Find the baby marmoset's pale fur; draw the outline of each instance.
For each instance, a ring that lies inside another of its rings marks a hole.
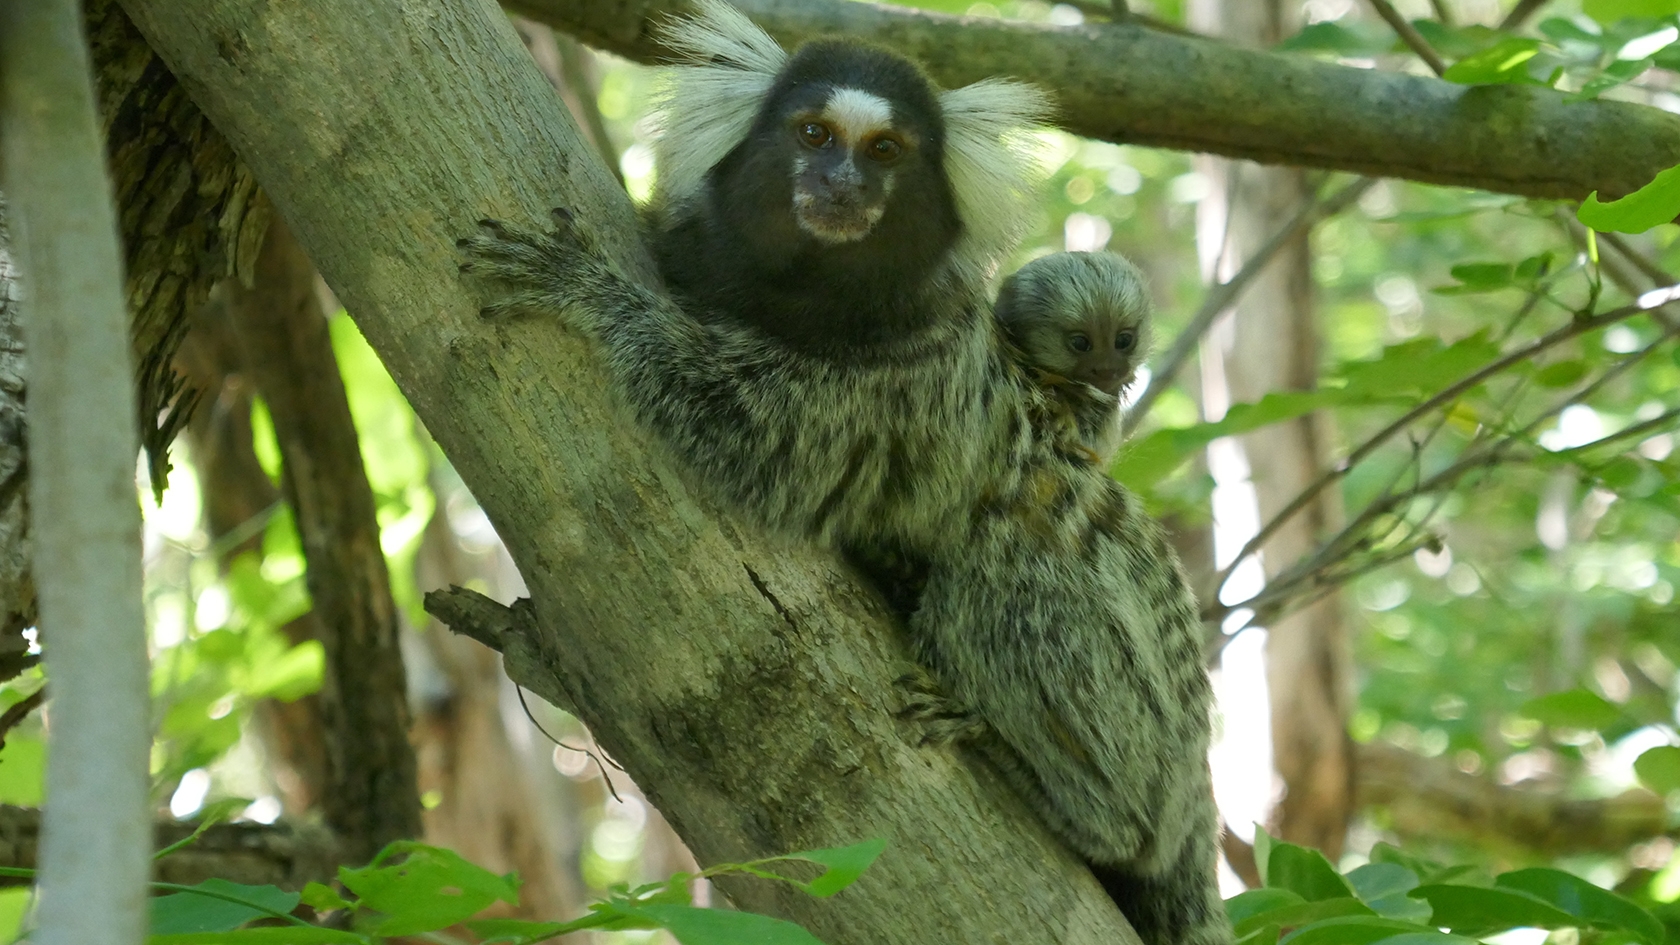
[[[1152,305],[1140,271],[1125,258],[1108,252],[1061,252],[1034,259],[1004,281],[993,310],[1000,325],[1038,381],[1064,403],[1082,441],[1105,468],[1112,459],[1121,441],[1120,393],[1134,380],[1137,366],[1148,351],[1153,327]]]
[[[700,0],[700,17],[676,23],[664,38],[693,65],[679,69],[664,110],[653,241],[672,299],[627,279],[602,257],[584,226],[562,213],[553,234],[527,234],[494,224],[465,244],[473,271],[508,284],[486,313],[551,312],[595,339],[621,399],[706,486],[771,527],[817,540],[865,561],[888,554],[923,563],[928,579],[909,629],[948,699],[941,708],[1094,870],[1149,945],[1224,945],[1232,940],[1214,880],[1216,827],[1206,773],[1210,705],[1194,605],[1163,537],[1130,494],[1099,472],[1075,437],[1045,419],[1059,408],[1003,345],[984,294],[985,278],[1016,239],[1028,175],[1011,142],[1044,110],[1042,96],[1024,85],[993,80],[942,93],[902,57],[854,42],[814,41],[790,56],[737,12],[714,0]]]

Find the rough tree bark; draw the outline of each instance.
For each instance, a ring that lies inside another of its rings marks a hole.
[[[324,788],[318,800],[325,824],[337,834],[350,862],[365,862],[387,843],[420,835],[420,810],[414,753],[410,744],[406,681],[398,642],[399,624],[381,544],[375,504],[327,326],[316,296],[313,266],[284,225],[275,219],[259,256],[250,289],[233,280],[223,285],[233,333],[239,340],[244,368],[268,404],[282,460],[282,490],[294,515],[306,563],[305,579],[326,659],[319,699],[326,764]]]
[[[510,674],[550,700],[577,711],[706,863],[885,837],[889,850],[858,885],[829,902],[754,880],[725,886],[741,906],[793,917],[833,944],[949,941],[1122,942],[1135,940],[1095,882],[994,776],[947,751],[923,749],[894,715],[903,650],[881,606],[827,557],[738,529],[701,504],[610,405],[588,347],[547,321],[488,326],[476,318],[477,299],[459,278],[453,242],[485,214],[531,223],[560,203],[600,230],[607,250],[633,278],[652,279],[628,203],[577,133],[496,8],[453,0],[381,4],[227,2],[187,9],[166,0],[126,0],[126,9],[253,170],[504,537],[532,592],[541,631],[511,640]]]
[[[243,271],[248,276],[267,223],[267,210],[251,177],[112,0],[86,0],[83,13],[110,179],[116,200],[123,256],[141,444],[147,449],[154,483],[162,485],[167,469],[167,446],[188,415],[195,396],[169,368],[191,313],[219,280]],[[24,429],[6,418],[23,404],[22,343],[0,303],[0,400],[0,438],[14,452],[0,451],[0,654],[22,650],[20,632],[35,622],[35,588],[27,578],[32,547],[26,498],[29,469],[23,458]],[[0,297],[9,292],[4,227],[0,220]],[[16,656],[0,657],[0,679],[16,674]]]
[[[1624,195],[1680,161],[1680,117],[1652,107],[1613,101],[1569,102],[1563,93],[1528,85],[1464,86],[1429,77],[1346,67],[1299,55],[1270,53],[1149,29],[1132,21],[1067,27],[949,16],[887,5],[825,0],[730,0],[785,44],[821,34],[844,34],[879,43],[922,61],[938,81],[951,87],[1000,73],[1031,80],[1057,92],[1061,122],[1073,133],[1104,140],[1203,152],[1264,162],[1333,169],[1527,195],[1578,199],[1597,189],[1602,195]],[[666,53],[654,42],[651,24],[684,6],[681,0],[508,0],[509,8],[636,61],[656,62]]]
[[[1270,818],[1277,837],[1321,850],[1333,859],[1340,855],[1353,805],[1352,746],[1345,729],[1351,706],[1351,662],[1339,595],[1331,595],[1270,624],[1266,652],[1274,767],[1286,789]],[[1231,346],[1224,358],[1231,402],[1253,402],[1271,391],[1316,389],[1320,363],[1309,238],[1305,233],[1283,249],[1234,307]],[[1218,186],[1212,198],[1226,201],[1226,262],[1233,270],[1292,218],[1311,194],[1302,171],[1219,161],[1213,173],[1231,187]],[[1331,451],[1323,418],[1311,415],[1241,438],[1264,524],[1317,478]],[[1271,46],[1298,28],[1287,3],[1225,0],[1219,4],[1218,33],[1236,44]],[[1332,489],[1281,530],[1267,544],[1262,561],[1269,576],[1279,572],[1311,550],[1341,516],[1339,494]]]

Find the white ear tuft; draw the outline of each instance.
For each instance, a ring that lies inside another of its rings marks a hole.
[[[655,203],[668,206],[697,195],[707,171],[745,138],[767,91],[788,55],[771,37],[723,0],[694,0],[694,17],[671,19],[660,30],[660,40],[679,56],[677,64],[667,72],[664,88],[657,94],[653,119],[657,176]]]
[[[994,274],[1002,256],[1014,248],[1028,219],[1031,193],[1042,175],[1041,164],[1033,157],[1037,144],[1034,134],[1048,119],[1053,109],[1050,97],[1037,87],[1012,80],[992,78],[940,94],[946,127],[945,163],[964,234],[955,251],[957,264],[969,270],[970,278],[988,279]]]

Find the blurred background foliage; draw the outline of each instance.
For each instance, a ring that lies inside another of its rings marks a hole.
[[[1380,840],[1432,857],[1497,869],[1556,864],[1652,905],[1680,900],[1679,811],[1680,488],[1672,416],[1680,404],[1680,352],[1672,323],[1640,315],[1562,341],[1440,403],[1370,453],[1337,482],[1349,517],[1389,499],[1342,562],[1394,560],[1351,577],[1343,600],[1354,654],[1352,740],[1393,746],[1489,782],[1563,800],[1595,800],[1650,790],[1668,803],[1665,827],[1634,843],[1558,856],[1477,835],[1402,835],[1382,805],[1361,809],[1340,868],[1356,867]],[[1322,359],[1318,389],[1204,415],[1191,368],[1150,409],[1114,470],[1161,514],[1192,525],[1211,523],[1214,482],[1200,456],[1211,441],[1321,409],[1333,418],[1333,455],[1344,456],[1451,383],[1594,312],[1611,311],[1680,273],[1680,227],[1670,224],[1618,239],[1627,253],[1588,240],[1568,205],[1386,180],[1316,227],[1310,240]],[[310,608],[296,528],[281,501],[217,541],[207,534],[201,480],[186,440],[178,441],[168,492],[146,506],[146,596],[153,650],[155,800],[179,819],[222,797],[249,798],[244,817],[269,823],[282,813],[280,785],[253,719],[261,700],[293,701],[321,685],[323,652],[318,642],[294,643],[281,629]],[[1208,291],[1197,243],[1197,205],[1221,187],[1184,154],[1055,135],[1042,142],[1048,179],[1016,264],[1061,249],[1108,249],[1131,257],[1151,279],[1163,347],[1183,329]],[[420,608],[426,542],[444,543],[460,568],[448,579],[510,598],[521,588],[490,527],[346,315],[332,317],[332,336],[377,502],[382,544],[408,637],[445,633]],[[1468,82],[1526,82],[1680,109],[1680,17],[1662,0],[1557,0],[1517,37],[1492,27],[1511,4],[1460,0],[1452,25],[1433,15],[1441,4],[1397,3],[1453,65],[1447,78]],[[541,772],[533,799],[562,888],[597,894],[613,883],[655,880],[686,863],[686,854],[623,774],[600,762],[579,722],[516,693],[504,679],[494,700],[513,746]],[[1366,67],[1407,68],[1405,49],[1365,6],[1345,0],[1306,0],[1303,28],[1277,48]],[[648,69],[592,54],[597,106],[632,196],[646,197],[653,175],[644,116],[655,79]],[[40,804],[43,741],[27,724],[10,734],[0,755],[0,803]],[[1086,5],[928,0],[926,9],[1073,24],[1094,11]],[[414,702],[450,696],[422,644],[404,644]],[[251,421],[256,456],[276,483],[280,456],[260,401]],[[21,702],[42,685],[38,669],[0,687],[0,710]],[[1414,495],[1408,492],[1500,441],[1497,455]],[[1160,0],[1130,9],[1182,27],[1185,4]],[[15,928],[22,900],[0,892],[0,926]],[[424,805],[437,809],[446,789],[422,784]],[[1313,186],[1330,194],[1350,179],[1324,174]]]

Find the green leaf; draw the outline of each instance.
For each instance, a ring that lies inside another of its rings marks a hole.
[[[1375,913],[1386,918],[1426,925],[1432,916],[1432,908],[1427,902],[1400,894],[1369,900],[1368,904]]]
[[[807,882],[780,874],[773,875],[796,886],[811,895],[821,897],[831,896],[855,882],[861,875],[880,855],[886,847],[885,839],[877,838],[849,846],[798,852],[758,862],[762,864],[783,860],[797,860],[817,863],[825,867],[825,871],[814,879]]]
[[[822,945],[821,941],[800,926],[784,920],[753,913],[675,905],[657,904],[625,910],[646,916],[668,931],[683,945]]]
[[[1367,863],[1347,875],[1347,881],[1375,914],[1406,921],[1422,921],[1430,917],[1430,905],[1424,901],[1414,900],[1405,895],[1418,887],[1418,874],[1397,863]]]
[[[559,923],[512,919],[485,919],[466,922],[465,927],[485,945],[490,945],[499,940],[523,940],[535,941],[555,936],[570,930],[573,923]]]
[[[1354,897],[1355,891],[1319,851],[1275,840],[1268,859],[1267,885],[1271,887],[1293,890],[1309,902]]]
[[[1650,58],[1635,60],[1619,60],[1612,63],[1586,82],[1579,91],[1568,96],[1568,101],[1581,101],[1595,99],[1604,92],[1629,82],[1641,75],[1651,67],[1653,62]]]
[[[351,903],[343,898],[333,889],[323,884],[313,881],[306,884],[301,893],[301,902],[318,911],[327,911],[351,907]]]
[[[1368,903],[1374,900],[1407,893],[1419,885],[1419,879],[1415,872],[1401,865],[1393,863],[1372,862],[1363,865],[1346,874],[1346,878],[1360,899]]]
[[[1464,934],[1477,936],[1519,927],[1529,927],[1553,929],[1578,925],[1575,917],[1530,894],[1517,890],[1440,884],[1422,886],[1412,892],[1413,897],[1427,900],[1433,909],[1431,923]]]
[[[1277,942],[1282,928],[1276,925],[1267,925],[1239,938],[1236,945],[1273,945]]]
[[[1577,211],[1577,217],[1581,223],[1595,230],[1631,233],[1640,233],[1680,217],[1680,165],[1658,173],[1651,182],[1620,199],[1606,203],[1600,202],[1596,190],[1584,200]]]
[[[1256,929],[1271,925],[1283,928],[1294,928],[1330,918],[1353,916],[1375,918],[1373,911],[1356,899],[1349,897],[1342,897],[1298,904],[1266,912],[1234,924],[1235,931],[1240,936]]]
[[[1370,56],[1387,50],[1392,44],[1332,21],[1324,21],[1306,26],[1296,34],[1284,40],[1273,48],[1277,51],[1288,52],[1323,52],[1343,56]]]
[[[1555,362],[1535,372],[1534,379],[1537,384],[1549,388],[1560,388],[1573,385],[1586,375],[1587,369],[1585,362],[1577,360]]]
[[[1680,788],[1680,747],[1660,746],[1644,751],[1634,763],[1634,770],[1640,782],[1657,794],[1664,795]]]
[[[1429,931],[1427,932],[1413,932],[1378,940],[1374,945],[1480,945],[1477,940],[1457,935]]]
[[[149,899],[150,929],[153,935],[231,931],[253,919],[271,917],[274,913],[289,914],[299,902],[299,894],[286,892],[271,885],[247,886],[212,877],[192,887],[205,893],[184,891]]]
[[[1449,81],[1470,85],[1507,84],[1539,84],[1529,75],[1524,65],[1539,52],[1540,42],[1532,38],[1513,37],[1502,40],[1489,48],[1459,60],[1447,69],[1442,77]]]
[[[1657,18],[1680,12],[1680,0],[1583,0],[1582,9],[1586,15],[1603,24],[1610,24],[1625,18],[1636,17]]]
[[[1452,276],[1460,282],[1461,286],[1448,286],[1445,291],[1474,292],[1484,292],[1510,287],[1514,282],[1516,277],[1515,266],[1507,263],[1474,263],[1453,266],[1450,271]]]
[[[1520,709],[1521,714],[1550,726],[1588,730],[1598,730],[1611,727],[1624,718],[1620,708],[1588,690],[1577,688],[1540,697],[1524,703]]]
[[[289,647],[279,647],[272,658],[252,661],[244,690],[246,694],[254,698],[271,697],[283,702],[290,702],[319,690],[322,684],[324,665],[324,646],[318,640],[306,640]]]
[[[1665,939],[1664,927],[1653,915],[1628,900],[1569,873],[1549,868],[1530,868],[1502,874],[1495,879],[1498,886],[1528,893],[1573,916],[1582,924],[1601,929],[1619,929],[1631,932],[1649,945],[1660,945]]]
[[[367,945],[368,941],[364,936],[344,931],[307,926],[288,925],[277,927],[264,927],[225,932],[206,932],[147,936],[147,945]]]
[[[1641,461],[1627,456],[1621,456],[1595,469],[1596,477],[1605,488],[1618,493],[1625,492],[1637,484],[1643,477],[1646,467]]]
[[[42,803],[44,769],[47,751],[46,744],[39,738],[13,732],[6,737],[4,747],[0,751],[0,802],[21,806],[38,807]]]
[[[1234,926],[1245,922],[1254,917],[1286,908],[1305,904],[1306,900],[1291,890],[1266,887],[1244,891],[1224,901],[1224,905],[1228,918]]]
[[[386,915],[372,930],[379,936],[402,936],[443,929],[469,918],[498,900],[517,905],[518,877],[513,873],[500,876],[473,864],[452,851],[409,841],[398,841],[387,846],[367,868],[355,869],[340,867],[339,878],[343,885],[361,898],[363,906]],[[378,864],[402,856],[402,862],[384,867]]]
[[[1406,933],[1419,931],[1416,924],[1387,918],[1367,916],[1345,916],[1325,919],[1300,927],[1283,939],[1279,945],[1363,945]]]
[[[1269,886],[1268,871],[1269,863],[1274,841],[1262,825],[1256,822],[1254,828],[1253,852],[1256,862],[1258,875],[1262,883]]]

